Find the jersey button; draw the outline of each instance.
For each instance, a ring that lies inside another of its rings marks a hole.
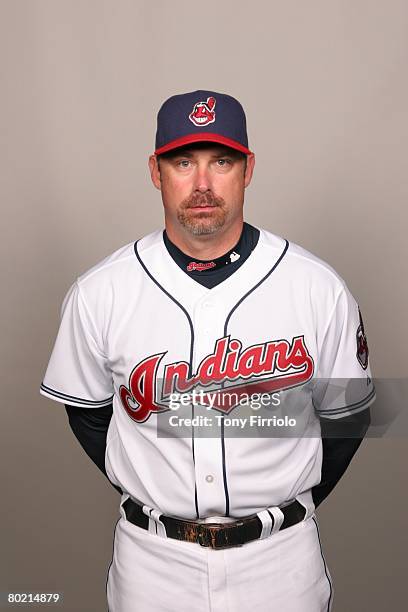
[[[205,479],[208,483],[212,483],[214,479],[213,475],[209,474],[205,477]]]

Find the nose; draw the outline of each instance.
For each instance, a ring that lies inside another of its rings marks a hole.
[[[206,163],[197,164],[196,168],[194,186],[195,190],[199,191],[203,193],[210,189],[211,189],[211,182],[209,169]]]

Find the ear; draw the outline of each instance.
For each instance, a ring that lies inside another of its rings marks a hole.
[[[245,173],[244,182],[245,188],[250,184],[252,177],[254,169],[255,163],[255,157],[254,153],[250,153],[252,154],[247,155],[247,164]]]
[[[149,158],[148,163],[150,171],[151,177],[151,179],[155,187],[159,190],[161,190],[161,184],[160,171],[158,161],[156,155],[152,154]]]

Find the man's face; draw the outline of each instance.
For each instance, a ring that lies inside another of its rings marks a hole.
[[[193,235],[215,234],[222,228],[226,230],[238,222],[242,222],[244,195],[245,188],[251,180],[254,163],[254,156],[248,156],[247,164],[241,155],[232,149],[212,143],[197,143],[173,151],[160,159],[160,164],[155,156],[150,157],[149,162],[153,183],[161,190],[167,228],[171,227],[174,232],[186,231]]]

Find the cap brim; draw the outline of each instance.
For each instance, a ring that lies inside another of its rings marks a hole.
[[[215,133],[202,133],[200,134],[191,134],[172,141],[154,151],[154,154],[158,155],[189,144],[200,142],[212,142],[232,148],[248,155],[253,153],[248,148],[236,141]]]

